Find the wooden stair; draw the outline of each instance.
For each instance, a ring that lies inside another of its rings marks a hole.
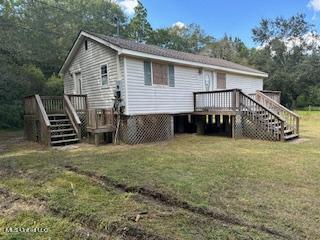
[[[280,122],[276,122],[276,119],[267,115],[263,112],[256,112],[256,118],[262,122],[260,123],[264,125],[268,128],[275,129],[272,131],[280,133],[281,127],[282,126],[278,123]],[[299,135],[295,133],[293,129],[288,128],[288,125],[285,121],[284,126],[284,141],[287,141],[292,140],[298,137]]]
[[[76,132],[72,125],[70,120],[66,114],[58,113],[60,114],[48,114],[48,116],[50,123],[51,144],[53,146],[60,146],[77,143],[79,142]]]

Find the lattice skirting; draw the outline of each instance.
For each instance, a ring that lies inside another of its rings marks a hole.
[[[129,144],[134,144],[150,142],[162,141],[170,139],[174,136],[173,118],[171,115],[163,114],[153,114],[151,115],[127,116],[123,116],[121,120],[120,127],[120,133],[119,135],[122,142]]]
[[[77,112],[77,114],[81,122],[81,137],[83,138],[87,137],[87,128],[88,122],[87,113],[85,112],[79,112],[81,111]]]
[[[235,138],[242,138],[246,137],[247,138],[264,140],[275,141],[279,140],[278,136],[273,133],[273,132],[269,131],[265,128],[256,122],[244,115],[236,115],[235,128]]]

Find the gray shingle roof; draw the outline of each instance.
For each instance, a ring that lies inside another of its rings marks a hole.
[[[104,40],[116,46],[121,48],[140,52],[160,56],[193,62],[211,65],[237,70],[244,71],[257,74],[267,74],[255,69],[238,64],[228,61],[221,59],[208,57],[206,56],[188,53],[169,49],[162,48],[158,46],[141,43],[136,42],[132,40],[123,39],[104,35],[90,32],[88,33]]]

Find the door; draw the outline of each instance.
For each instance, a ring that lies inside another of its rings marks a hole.
[[[82,87],[81,74],[82,73],[79,72],[75,73],[75,84],[76,94],[82,94]]]
[[[214,89],[213,86],[213,75],[212,71],[204,71],[203,82],[203,91],[212,91]]]

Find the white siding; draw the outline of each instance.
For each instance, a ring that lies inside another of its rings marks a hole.
[[[126,61],[127,70],[128,110],[128,115],[155,113],[172,113],[193,112],[193,91],[202,91],[202,80],[199,76],[199,72],[197,68],[191,68],[179,66],[175,66],[175,87],[163,86],[158,85],[148,86],[144,86],[144,66],[142,60],[127,58]]]
[[[69,71],[76,71],[80,70],[82,78],[82,93],[87,94],[88,98],[89,108],[107,108],[113,106],[113,101],[117,78],[117,63],[116,59],[117,55],[115,51],[102,45],[93,41],[88,41],[88,50],[85,50],[84,45],[84,41],[81,45],[76,55],[73,59],[68,71],[64,75],[64,88],[65,94],[71,94],[75,93],[74,83],[74,79],[69,73]],[[108,64],[108,69],[109,79],[108,86],[101,86],[100,68],[102,64]]]
[[[259,78],[252,77],[239,75],[229,74],[227,74],[226,79],[226,88],[229,89],[237,88],[242,89],[243,92],[247,94],[254,93],[257,91],[255,90],[263,90],[263,79]]]
[[[135,59],[126,57],[126,64],[127,88],[128,93],[127,97],[128,101],[127,110],[126,114],[131,115],[157,113],[170,113],[172,114],[189,112],[193,112],[193,92],[199,91],[203,91],[203,79],[202,74],[198,74],[200,69],[175,65],[175,87],[163,86],[158,85],[148,86],[144,85],[144,77],[143,60]],[[228,74],[226,76],[226,89],[237,88],[241,89],[246,93],[254,93],[258,90],[263,90],[263,79],[240,75]],[[216,78],[214,73],[214,88],[216,88]]]

